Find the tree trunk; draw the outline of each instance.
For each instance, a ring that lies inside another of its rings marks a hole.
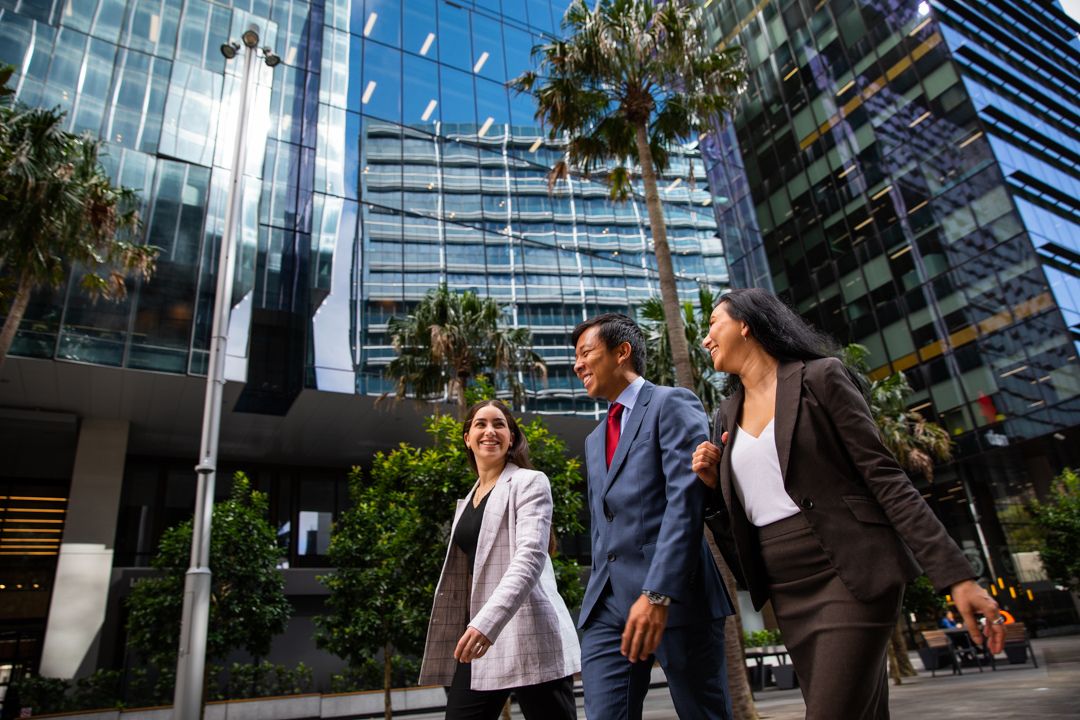
[[[657,264],[661,297],[675,371],[677,385],[692,391],[694,387],[692,368],[688,344],[686,338],[670,250],[667,240],[665,222],[659,197],[655,167],[648,141],[647,130],[644,123],[638,123],[635,136],[645,191],[646,202]]]
[[[903,617],[898,619],[893,631],[890,643],[894,651],[900,676],[903,677],[915,677],[918,673],[912,664],[908,654],[909,649],[905,640],[903,630]]]
[[[0,334],[0,370],[2,370],[17,330],[25,313],[33,288],[32,274],[27,270],[21,275],[14,298]]]
[[[709,532],[705,531],[705,537],[734,607],[735,614],[725,622],[724,647],[727,669],[729,694],[731,699],[734,720],[759,720],[746,669],[744,641],[744,635],[737,593],[737,585],[733,576]]]
[[[391,689],[392,681],[392,647],[390,643],[386,643],[384,647],[384,716],[385,720],[392,720],[392,715]]]
[[[898,663],[898,653],[894,642],[890,639],[887,648],[888,668],[889,675],[894,685],[901,685],[902,681],[900,669]]]

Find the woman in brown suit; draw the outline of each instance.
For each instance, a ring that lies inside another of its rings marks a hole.
[[[731,569],[742,578],[758,610],[770,599],[807,703],[807,718],[888,719],[886,649],[899,614],[905,583],[924,570],[940,591],[950,591],[976,643],[982,641],[974,613],[986,615],[990,650],[1000,652],[1004,638],[995,601],[976,583],[970,565],[883,443],[866,402],[825,336],[816,332],[774,295],[759,289],[741,289],[723,295],[713,312],[705,345],[717,370],[730,374],[737,389],[717,410],[712,442],[703,442],[693,454],[693,470],[713,489],[716,508],[706,519]]]

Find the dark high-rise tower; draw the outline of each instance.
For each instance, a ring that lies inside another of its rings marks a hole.
[[[911,407],[943,425],[955,439],[958,462],[941,469],[925,493],[983,573],[1006,593],[1048,589],[1022,538],[1023,500],[1045,491],[1055,471],[1080,462],[1080,110],[1078,27],[1055,3],[867,0],[705,0],[715,43],[744,45],[750,59],[750,87],[735,124],[735,140],[745,168],[769,275],[768,282],[805,317],[842,341],[865,344],[875,379],[902,371],[916,392]],[[1044,593],[1031,611],[1060,619],[1072,613],[1054,593]]]

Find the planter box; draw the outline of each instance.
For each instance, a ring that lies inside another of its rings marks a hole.
[[[772,666],[764,665],[760,667],[756,666],[751,666],[747,667],[747,671],[748,677],[752,690],[758,690],[771,684],[772,680]],[[764,673],[764,684],[762,681],[762,673]]]
[[[770,667],[776,685],[778,689],[785,690],[792,689],[798,686],[798,679],[794,671],[793,665],[787,664]]]
[[[1023,664],[1027,662],[1027,649],[1025,645],[1019,644],[1013,645],[1006,645],[1004,651],[1010,664]]]
[[[384,709],[384,696],[382,690],[322,696],[321,718],[345,718],[381,714]],[[406,689],[396,689],[392,691],[391,703],[394,712],[440,711],[445,705],[447,695],[442,687],[418,687]]]
[[[946,649],[942,648],[919,647],[918,653],[925,670],[932,671],[951,667],[951,659]]]

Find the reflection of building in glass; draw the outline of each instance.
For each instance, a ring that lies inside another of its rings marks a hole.
[[[552,366],[549,386],[537,388],[537,410],[595,411],[570,377],[567,327],[600,310],[626,310],[656,291],[643,198],[613,204],[601,183],[577,178],[549,193],[544,175],[561,152],[536,129],[531,100],[510,95],[503,83],[529,66],[529,49],[553,28],[547,2],[510,3],[503,18],[493,1],[472,9],[434,0],[335,2],[319,15],[302,2],[286,3],[267,18],[195,0],[155,12],[139,1],[110,13],[79,9],[36,16],[28,10],[5,11],[0,29],[3,59],[25,69],[16,79],[19,100],[68,109],[71,129],[99,134],[109,141],[110,167],[121,182],[142,189],[149,241],[163,248],[157,277],[119,306],[93,304],[72,291],[37,297],[16,342],[14,354],[170,372],[203,373],[213,290],[213,250],[220,237],[238,82],[236,65],[226,68],[217,50],[230,30],[250,21],[266,24],[265,41],[279,49],[285,62],[273,72],[262,68],[250,139],[241,259],[234,299],[231,378],[250,380],[243,402],[247,409],[282,411],[303,387],[341,392],[380,393],[388,388],[381,369],[391,352],[384,326],[440,282],[490,295],[507,304],[512,322],[537,326],[537,343]],[[689,300],[699,281],[725,283],[727,276],[700,154],[690,149],[674,155],[664,195],[676,264]]]
[[[719,0],[708,4],[714,41],[744,45],[750,60],[750,86],[734,132],[746,173],[771,277],[756,284],[770,284],[807,318],[842,341],[868,346],[874,378],[902,371],[915,390],[912,407],[950,430],[960,462],[943,468],[924,492],[988,578],[1004,577],[1003,597],[1032,622],[1068,623],[1075,610],[1044,581],[1030,583],[1037,601],[1012,598],[1005,588],[1032,579],[1015,558],[1029,549],[1015,539],[1023,521],[1016,507],[1033,492],[1044,493],[1052,474],[1065,465],[1080,465],[1080,203],[1080,153],[1077,25],[1055,5],[1037,3],[939,2]],[[728,247],[733,277],[743,283],[760,265],[739,269],[753,242]]]
[[[25,638],[18,660],[36,663],[44,650],[43,669],[60,676],[123,663],[121,599],[147,565],[163,530],[190,515],[218,245],[222,234],[241,73],[240,62],[225,63],[218,48],[253,23],[283,62],[272,70],[260,65],[250,124],[237,272],[229,334],[229,359],[217,497],[227,498],[230,472],[242,468],[269,497],[297,616],[275,652],[289,664],[302,658],[322,673],[334,663],[310,649],[310,616],[318,612],[329,522],[347,503],[343,470],[402,440],[423,443],[417,412],[409,405],[375,408],[373,398],[391,388],[381,374],[392,353],[385,325],[440,282],[496,298],[508,306],[508,322],[529,326],[549,369],[547,383],[534,383],[528,409],[545,412],[578,452],[598,410],[571,373],[570,330],[586,316],[609,310],[628,311],[657,289],[644,201],[612,203],[602,182],[576,177],[549,192],[545,175],[561,149],[538,132],[530,99],[512,96],[503,84],[530,66],[531,47],[557,30],[563,0],[289,0],[224,3],[213,0],[94,0],[44,3],[0,2],[0,60],[18,68],[11,83],[23,103],[62,107],[70,127],[107,140],[107,166],[119,182],[139,190],[148,241],[162,249],[155,277],[118,304],[91,301],[77,290],[78,269],[62,289],[35,294],[0,382],[0,436],[13,496],[70,497],[62,547],[82,547],[80,572],[55,550],[40,556],[0,556],[0,573],[43,578],[24,618],[0,614],[0,630]],[[699,150],[675,149],[661,188],[676,267],[687,300],[696,300],[699,281],[723,287],[728,277],[716,219],[727,201],[715,205]],[[92,599],[77,627],[47,610]],[[570,537],[563,552],[577,552]]]
[[[359,382],[362,392],[385,392],[393,386],[383,378],[382,367],[395,354],[385,333],[386,323],[444,278],[451,286],[472,289],[508,305],[513,323],[530,326],[539,352],[549,363],[547,382],[534,382],[537,409],[570,411],[595,407],[584,398],[571,369],[570,330],[588,314],[609,310],[624,311],[657,292],[644,202],[613,202],[605,185],[592,179],[573,178],[549,191],[546,171],[559,158],[559,147],[544,143],[537,130],[514,125],[515,136],[506,134],[506,126],[433,125],[431,134],[374,120],[365,122],[361,154],[362,217],[364,314],[360,319],[366,339]],[[676,155],[668,174],[665,209],[672,245],[689,299],[698,286],[694,279],[726,279],[726,270],[708,193],[700,156],[689,152]]]

